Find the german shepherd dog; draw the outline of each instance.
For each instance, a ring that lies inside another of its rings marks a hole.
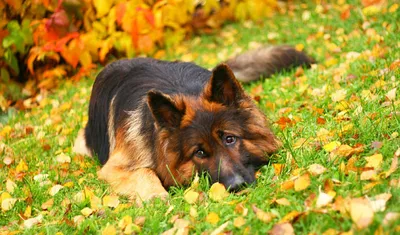
[[[220,182],[229,190],[238,190],[244,185],[253,183],[255,179],[255,171],[268,162],[268,156],[278,150],[279,142],[269,127],[266,117],[257,107],[250,96],[246,95],[238,79],[245,82],[257,79],[261,76],[267,77],[276,72],[295,66],[309,66],[314,61],[304,53],[300,52],[289,46],[279,46],[270,48],[264,48],[246,53],[229,60],[210,71],[191,63],[162,61],[148,58],[138,58],[113,62],[104,68],[97,77],[93,86],[89,107],[89,118],[85,129],[80,132],[74,146],[74,151],[78,153],[97,156],[103,166],[98,173],[99,178],[107,181],[117,193],[141,200],[148,200],[154,197],[164,197],[168,195],[166,189],[174,185],[184,185],[189,183],[195,172],[207,172],[213,182]]]

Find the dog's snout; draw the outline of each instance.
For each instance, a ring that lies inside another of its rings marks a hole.
[[[237,191],[244,187],[247,184],[252,182],[246,182],[246,180],[241,176],[236,174],[226,179],[225,183],[224,181],[223,183],[227,189],[228,189],[231,191]]]

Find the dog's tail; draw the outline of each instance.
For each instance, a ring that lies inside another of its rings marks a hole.
[[[315,63],[315,60],[307,55],[303,52],[299,51],[292,47],[284,45],[284,46],[265,47],[258,49],[249,51],[239,55],[225,62],[232,70],[237,79],[243,82],[248,82],[259,79],[261,77],[268,77],[275,73],[295,67],[302,66],[310,67],[311,64]]]

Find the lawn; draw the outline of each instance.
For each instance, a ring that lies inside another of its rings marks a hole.
[[[228,194],[211,189],[207,177],[200,176],[199,182],[187,187],[172,188],[167,201],[156,200],[139,207],[125,198],[116,196],[105,183],[97,179],[96,173],[100,166],[97,160],[73,154],[71,150],[75,136],[86,122],[89,97],[95,75],[77,82],[65,80],[56,91],[47,93],[28,111],[9,110],[0,116],[0,203],[0,234],[101,234],[120,234],[195,233],[216,234],[223,233],[246,234],[290,234],[294,231],[298,234],[371,234],[400,233],[400,172],[397,166],[400,153],[400,5],[393,0],[382,6],[363,7],[355,0],[349,4],[339,2],[334,4],[316,5],[294,4],[286,11],[260,22],[246,22],[227,25],[214,35],[194,37],[177,48],[167,48],[163,59],[192,61],[207,68],[211,68],[236,53],[265,44],[290,44],[314,57],[319,62],[310,69],[295,69],[244,86],[268,117],[275,132],[283,144],[281,150],[272,156],[270,164],[259,171],[257,183],[236,194]]]

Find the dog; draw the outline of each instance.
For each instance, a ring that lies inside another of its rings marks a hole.
[[[170,62],[147,58],[139,58],[119,60],[108,65],[100,72],[94,83],[90,100],[88,120],[85,130],[81,130],[73,147],[76,153],[97,156],[103,166],[98,173],[98,177],[108,182],[116,193],[145,201],[157,197],[166,197],[168,188],[174,185],[187,185],[196,172],[207,172],[213,182],[221,182],[227,189],[235,191],[255,181],[255,172],[262,166],[268,164],[268,156],[277,151],[280,145],[278,139],[271,130],[266,117],[249,95],[245,93],[240,82],[249,82],[295,66],[310,66],[315,60],[289,46],[276,46],[268,48],[263,48],[245,53],[218,65],[211,71],[191,63],[183,62]]]

